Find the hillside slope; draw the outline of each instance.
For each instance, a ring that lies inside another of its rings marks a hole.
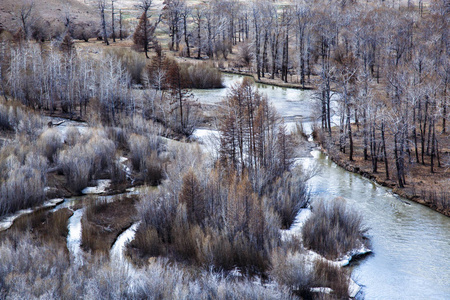
[[[18,31],[20,27],[20,13],[22,9],[27,9],[31,2],[34,5],[31,11],[30,20],[31,26],[39,27],[46,35],[52,37],[64,30],[64,23],[67,15],[69,14],[72,24],[84,27],[97,27],[99,23],[99,18],[95,7],[88,5],[76,0],[41,0],[37,1],[21,0],[1,0],[0,9],[0,23],[4,30],[14,33]]]

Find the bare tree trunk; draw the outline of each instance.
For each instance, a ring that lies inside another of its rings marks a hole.
[[[3,78],[3,73],[4,75],[3,68],[3,64],[5,53],[5,42],[2,41],[1,43],[0,62],[0,82],[3,96],[6,102],[7,100],[8,102],[8,98],[6,94],[5,84],[5,80]]]
[[[434,173],[434,165],[435,147],[435,130],[434,119],[433,121],[429,123],[432,124],[432,140],[433,140],[431,144],[431,154],[430,171],[432,173]]]
[[[416,128],[416,109],[417,108],[413,107],[413,133],[415,149],[416,163],[420,163],[418,149],[417,133]]]
[[[262,65],[262,77],[264,77],[266,72],[268,71],[267,62],[267,52],[268,36],[268,32],[266,28],[264,36],[263,52]]]
[[[371,158],[372,164],[372,171],[373,173],[377,173],[378,172],[377,167],[378,158],[377,155],[377,148],[376,141],[375,128],[375,124],[372,124],[371,128],[370,141]]]
[[[347,121],[349,140],[349,160],[352,161],[353,161],[353,139],[351,126],[350,111],[350,107],[347,103]]]
[[[364,160],[368,160],[368,132],[367,125],[368,127],[367,120],[367,112],[365,108],[363,110],[363,144],[364,142],[363,151]]]
[[[386,146],[385,133],[384,120],[381,125],[382,142],[383,152],[384,161],[385,165],[385,169],[386,179],[389,179],[389,169],[387,153]]]
[[[98,6],[100,10],[101,22],[102,26],[103,38],[106,44],[109,45],[109,41],[108,41],[106,25],[105,13],[105,9],[106,5],[105,0],[99,0],[98,5]]]
[[[271,45],[272,61],[272,66],[271,79],[274,79],[274,77],[277,72],[276,67],[276,63],[278,56],[278,34],[275,34],[274,32]]]
[[[400,161],[400,156],[399,154],[400,150],[398,144],[398,133],[395,133],[394,138],[394,153],[396,165],[398,181],[398,184],[400,188],[404,188],[403,178],[401,162]]]
[[[112,19],[111,23],[112,29],[112,38],[114,43],[116,42],[115,27],[115,19],[114,4],[114,0],[111,0],[111,7],[112,11],[111,14]]]
[[[119,36],[120,40],[123,40],[122,22],[122,12],[120,8],[119,13]]]

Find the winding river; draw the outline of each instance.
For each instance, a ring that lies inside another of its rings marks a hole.
[[[424,206],[393,195],[390,190],[380,186],[358,175],[346,171],[339,167],[319,151],[312,151],[311,156],[300,159],[300,163],[306,166],[316,162],[322,166],[322,172],[309,181],[314,199],[332,200],[336,197],[344,198],[348,204],[361,213],[369,230],[373,253],[349,267],[352,269],[352,278],[363,287],[361,297],[368,299],[450,299],[450,219]],[[288,124],[297,121],[311,122],[314,109],[314,92],[258,84],[259,91],[267,94],[269,99]],[[226,88],[217,90],[193,90],[200,103],[217,104],[227,93],[227,89],[235,82],[242,80],[242,76],[226,74],[224,81]]]

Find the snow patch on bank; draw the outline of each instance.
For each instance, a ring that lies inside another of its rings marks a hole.
[[[98,180],[96,181],[97,185],[92,187],[87,187],[82,190],[82,194],[100,194],[106,192],[107,188],[110,186],[111,182],[111,180],[109,179],[101,179],[103,180]]]
[[[202,150],[206,153],[210,154],[213,157],[219,157],[220,134],[219,131],[210,129],[197,129],[192,133],[192,138],[193,138],[199,142],[202,146]]]
[[[122,167],[122,168],[126,175],[127,180],[129,180],[133,185],[134,181],[134,178],[132,176],[132,172],[130,168],[126,163],[128,160],[128,158],[122,156],[120,157],[119,158],[119,163]]]

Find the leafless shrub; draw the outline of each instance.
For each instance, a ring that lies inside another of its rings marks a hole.
[[[158,155],[156,151],[152,151],[151,155],[150,156],[145,158],[143,165],[141,168],[141,172],[143,180],[147,183],[154,186],[159,185],[164,176],[163,169],[164,161],[158,157]]]
[[[254,55],[252,51],[252,45],[247,43],[241,43],[238,47],[238,52],[237,57],[238,55],[237,61],[238,67],[249,67],[254,58]]]
[[[58,163],[62,169],[69,187],[74,191],[79,191],[85,187],[86,187],[90,179],[98,176],[103,172],[110,173],[114,164],[114,159],[110,159],[115,157],[115,146],[113,142],[107,138],[106,133],[100,130],[92,132],[92,135],[88,136],[89,139],[86,144],[81,137],[77,144],[70,148],[60,151],[58,155]]]
[[[25,135],[34,140],[38,137],[41,131],[45,124],[44,120],[40,116],[36,114],[27,112],[21,109],[17,109],[17,118],[18,122],[16,130],[17,133]]]
[[[126,150],[128,146],[127,141],[128,143],[128,133],[126,129],[121,127],[109,127],[108,130],[108,136],[115,144],[117,148],[122,150]]]
[[[42,154],[47,158],[50,163],[53,163],[54,159],[54,157],[59,149],[62,147],[63,143],[63,139],[61,134],[58,130],[53,128],[50,128],[46,130],[40,135],[38,142],[38,147],[41,151]]]
[[[324,260],[316,260],[314,266],[314,271],[311,286],[316,287],[328,287],[332,289],[332,294],[333,298],[338,299],[346,299],[350,296],[348,295],[349,287],[349,276],[346,270],[338,266],[333,265],[328,262]]]
[[[136,233],[134,239],[131,243],[132,247],[138,248],[140,250],[142,255],[147,256],[158,256],[162,254],[162,249],[161,245],[162,243],[155,228],[151,227],[140,228]]]
[[[3,241],[0,246],[0,295],[6,295],[14,299],[26,299],[38,298],[57,299],[59,294],[61,285],[57,284],[60,279],[64,277],[65,271],[70,267],[63,250],[54,248],[51,244],[41,245],[37,244],[34,240],[27,236],[23,236],[17,241]]]
[[[326,203],[322,201],[314,205],[312,215],[305,223],[302,229],[303,240],[305,247],[313,250],[327,258],[332,259],[338,258],[346,254],[351,250],[359,248],[363,245],[364,235],[367,230],[364,226],[361,216],[351,209],[347,207],[343,201],[339,199]]]
[[[101,173],[106,171],[107,173],[111,173],[111,168],[114,164],[114,160],[116,148],[114,142],[108,138],[106,133],[102,130],[96,130],[93,134],[88,143],[88,146],[91,147],[94,153],[93,160],[93,176],[98,177]]]
[[[75,23],[73,26],[72,32],[72,36],[74,39],[83,40],[86,42],[88,42],[90,38],[94,38],[98,36],[99,31],[96,27],[94,23],[86,23],[88,24],[80,23]]]
[[[305,181],[299,172],[285,172],[282,177],[278,178],[273,185],[271,194],[268,200],[268,204],[277,212],[281,220],[282,228],[288,229],[292,224],[301,208],[303,208],[307,206],[310,200],[309,190]]]
[[[278,283],[288,287],[292,291],[300,292],[301,293],[307,291],[311,286],[313,279],[313,270],[307,259],[302,253],[289,251],[289,249],[286,254],[285,251],[279,250],[278,251],[274,251],[271,257],[271,265],[270,276],[275,279]]]
[[[125,169],[123,164],[116,158],[114,162],[112,163],[110,175],[111,179],[113,183],[122,183],[126,182],[127,178],[127,172]]]
[[[157,136],[164,136],[166,129],[160,124],[155,122],[150,119],[147,119],[140,115],[136,115],[131,118],[124,118],[122,122],[122,126],[126,129],[129,134],[133,133],[144,136],[151,140],[151,143],[155,144],[156,143],[158,144],[158,150],[164,150],[159,148],[163,146],[163,141]],[[151,105],[151,104],[145,102],[144,106]],[[149,95],[145,92],[144,97],[146,97]]]
[[[45,199],[45,193],[44,189],[46,185],[47,162],[45,158],[35,153],[30,153],[26,155],[25,161],[18,160],[18,157],[13,154],[7,157],[2,167],[2,172],[6,172],[4,180],[1,184],[0,188],[2,197],[0,197],[0,215],[14,212],[20,209],[31,207],[41,204]]]
[[[130,150],[130,159],[134,170],[139,171],[143,168],[146,158],[151,155],[152,152],[158,150],[158,143],[152,143],[152,141],[141,135],[133,134],[129,137],[128,143],[128,147]]]
[[[142,198],[140,206],[138,209],[142,223],[141,224],[141,228],[154,228],[157,232],[162,242],[168,242],[171,240],[172,228],[176,215],[178,203],[177,199],[167,191],[163,190],[159,192],[154,192],[148,191],[142,194]]]
[[[66,177],[66,182],[69,188],[74,191],[80,191],[85,187],[86,187],[90,179],[91,171],[93,162],[93,158],[94,154],[92,149],[84,145],[76,144],[75,146],[69,149],[60,151],[58,155],[58,165],[62,168],[63,172]]]
[[[142,73],[146,66],[146,60],[143,56],[138,53],[134,51],[130,51],[124,48],[116,48],[108,51],[109,53],[115,56],[117,60],[121,62],[122,64],[127,70],[131,76],[133,83],[138,84],[142,84]]]
[[[71,299],[75,298],[90,299],[102,298],[111,299],[218,299],[292,299],[288,290],[275,284],[268,287],[245,280],[236,281],[222,273],[206,271],[192,273],[188,272],[176,263],[170,263],[165,259],[155,259],[143,269],[128,272],[126,266],[110,262],[102,256],[92,257],[86,254],[87,260],[85,265],[70,264],[62,250],[56,250],[52,244],[41,245],[26,236],[14,242],[7,241],[0,244],[0,289],[2,296],[7,296],[16,299],[32,299],[37,297],[48,299]]]
[[[180,65],[181,70],[180,71],[183,78],[184,87],[189,88],[205,89],[212,88],[219,88],[223,87],[222,78],[222,73],[210,64],[205,63],[187,64],[186,63]]]
[[[71,147],[75,145],[79,140],[81,135],[80,134],[79,130],[75,127],[71,126],[69,126],[66,130],[64,141],[69,147]]]
[[[159,158],[158,153],[162,144],[159,137],[155,135],[149,135],[147,138],[141,135],[133,134],[129,137],[128,146],[130,150],[130,159],[134,170],[140,172],[142,180],[154,185],[158,184],[163,177],[163,160]]]

